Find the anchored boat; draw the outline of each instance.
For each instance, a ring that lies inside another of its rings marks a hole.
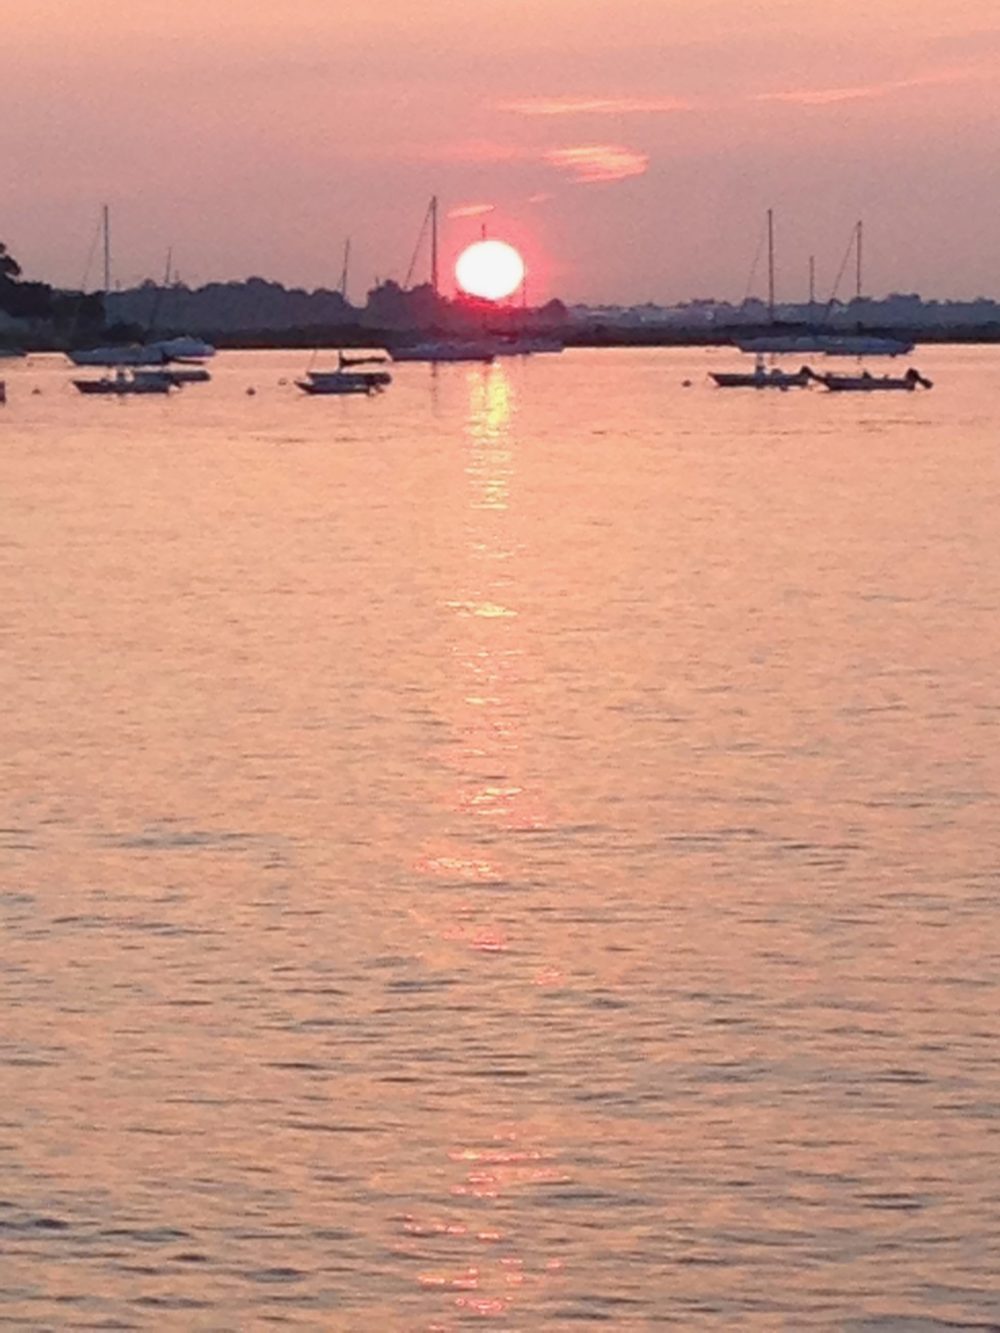
[[[123,396],[158,394],[167,395],[176,386],[170,378],[157,372],[137,373],[129,373],[125,368],[119,367],[113,376],[106,375],[96,380],[75,379],[72,381],[77,390],[84,395],[100,395]]]
[[[805,364],[797,371],[791,372],[782,370],[778,367],[766,368],[762,357],[758,357],[753,372],[710,372],[710,376],[719,388],[750,388],[759,389],[772,388],[784,390],[791,388],[807,388],[814,377],[813,371]]]
[[[917,388],[931,389],[934,383],[922,375],[912,366],[903,376],[892,376],[888,375],[876,376],[866,370],[857,375],[823,374],[814,376],[818,382],[824,385],[828,390],[836,392],[863,392],[896,391],[912,392]]]

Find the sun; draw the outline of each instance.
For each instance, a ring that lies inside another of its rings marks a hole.
[[[462,252],[456,263],[455,273],[460,288],[468,295],[492,301],[500,301],[512,295],[523,282],[525,275],[525,266],[521,255],[509,244],[496,240],[482,240],[471,245]]]

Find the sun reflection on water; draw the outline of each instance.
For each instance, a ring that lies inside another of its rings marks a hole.
[[[433,891],[421,901],[420,928],[450,950],[448,966],[476,969],[469,976],[473,986],[484,968],[518,1006],[541,985],[558,985],[558,970],[522,975],[524,944],[513,932],[507,897],[530,886],[524,868],[530,857],[520,836],[551,826],[548,803],[534,776],[525,771],[524,740],[533,720],[529,708],[532,661],[529,623],[521,613],[517,495],[517,405],[515,387],[501,364],[468,375],[469,396],[462,462],[466,499],[461,515],[463,559],[441,604],[448,618],[447,683],[443,718],[451,738],[435,747],[434,760],[453,776],[442,792],[439,831],[422,843],[413,867]],[[506,1317],[525,1288],[549,1280],[550,1266],[530,1238],[510,1222],[510,1196],[565,1180],[550,1151],[533,1142],[530,1128],[510,1122],[519,1105],[510,1084],[497,1077],[496,1108],[507,1124],[482,1138],[484,1126],[467,1124],[458,1113],[451,1133],[459,1144],[449,1153],[439,1185],[447,1192],[432,1216],[408,1216],[403,1225],[419,1262],[418,1285],[446,1301],[453,1319]],[[493,1061],[504,1072],[531,1067],[531,1050],[520,1048],[517,1023],[503,1024],[503,1049],[471,1056],[487,1071]]]

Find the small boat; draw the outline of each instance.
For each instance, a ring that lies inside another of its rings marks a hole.
[[[808,366],[804,365],[797,371],[791,372],[775,367],[767,369],[762,358],[758,357],[754,370],[750,372],[710,372],[711,377],[719,388],[747,388],[762,389],[771,388],[785,390],[792,388],[807,388],[815,375]]]
[[[314,379],[295,380],[297,387],[310,396],[371,395],[381,391],[380,387],[373,384],[367,376],[359,376],[349,372],[331,372],[330,375]]]
[[[306,378],[295,381],[297,387],[307,394],[314,396],[353,395],[371,395],[382,392],[387,384],[391,382],[391,376],[384,372],[358,372],[346,370],[325,372],[307,372]]]
[[[382,392],[392,381],[391,373],[384,371],[361,370],[356,368],[368,364],[384,364],[384,357],[360,357],[350,358],[339,352],[337,369],[331,370],[307,370],[304,379],[294,381],[304,393],[316,396],[332,395],[371,394]]]
[[[186,384],[210,382],[212,377],[208,369],[202,366],[192,365],[172,364],[163,370],[155,371],[139,372],[145,374],[159,375],[170,381],[174,386],[179,387]]]
[[[526,335],[509,339],[502,339],[496,344],[495,351],[498,356],[523,356],[545,354],[555,354],[563,352],[564,344],[560,339],[541,336]]]
[[[484,342],[436,341],[398,347],[390,349],[390,356],[394,362],[492,362],[497,354],[497,345],[492,342]]]
[[[176,387],[168,377],[159,372],[148,372],[130,373],[125,368],[119,367],[113,376],[107,375],[97,380],[88,380],[76,379],[72,381],[78,391],[86,395],[101,395],[124,396],[157,394],[164,395]]]
[[[918,386],[927,389],[933,388],[933,383],[912,367],[902,376],[892,376],[888,375],[876,376],[866,370],[857,375],[821,374],[814,377],[823,385],[830,391],[841,392],[914,391]]]
[[[134,344],[121,346],[107,346],[90,349],[80,349],[71,351],[66,354],[74,365],[83,367],[90,366],[158,366],[164,364],[166,357],[159,347]]]
[[[182,335],[175,337],[161,340],[148,344],[152,348],[157,348],[165,360],[185,362],[208,359],[216,355],[216,348],[202,339],[189,335]]]

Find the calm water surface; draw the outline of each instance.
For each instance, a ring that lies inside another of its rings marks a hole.
[[[704,373],[734,360],[721,351],[578,352],[489,368],[404,366],[380,400],[305,400],[290,383],[304,359],[279,353],[220,355],[213,381],[168,400],[84,401],[54,357],[4,368],[10,402],[0,412],[2,683],[0,881],[0,1322],[18,1329],[326,1329],[817,1328],[908,1332],[1000,1326],[1000,772],[996,651],[1000,606],[1000,351],[932,349],[913,359],[938,382],[932,394],[867,398],[712,391]]]

